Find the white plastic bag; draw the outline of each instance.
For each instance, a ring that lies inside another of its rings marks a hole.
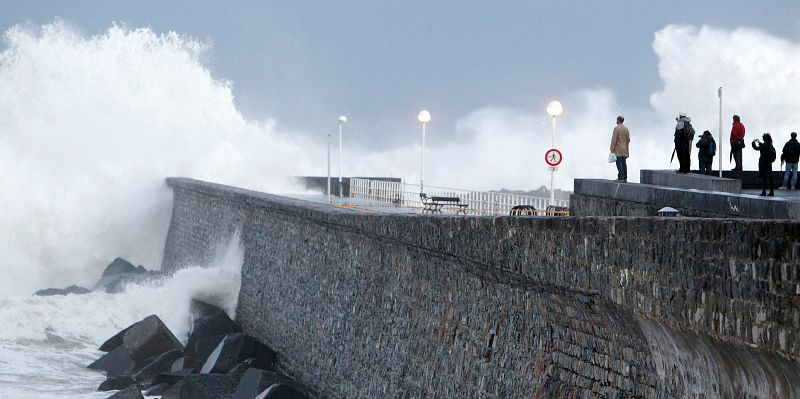
[[[613,153],[609,153],[608,160],[609,163],[615,163],[617,159],[616,155],[612,152]]]

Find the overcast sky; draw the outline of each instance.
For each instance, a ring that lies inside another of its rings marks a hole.
[[[256,119],[272,117],[280,129],[311,134],[334,131],[339,113],[351,118],[346,131],[356,142],[373,148],[384,148],[419,140],[413,130],[416,112],[425,106],[433,114],[430,143],[454,138],[456,122],[469,113],[485,107],[505,107],[543,113],[547,101],[584,88],[607,88],[615,94],[621,110],[648,107],[650,95],[661,87],[657,57],[652,48],[654,33],[670,24],[706,25],[728,29],[753,27],[795,42],[800,36],[800,1],[502,1],[295,1],[224,2],[170,1],[0,1],[0,30],[20,24],[43,25],[60,17],[88,36],[106,31],[114,21],[132,28],[150,27],[157,33],[176,31],[213,44],[205,62],[215,77],[232,82],[236,105],[246,117]]]

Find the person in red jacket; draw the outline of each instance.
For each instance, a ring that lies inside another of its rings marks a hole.
[[[740,117],[737,115],[733,115],[733,123],[730,136],[731,152],[731,157],[735,162],[735,167],[731,170],[736,171],[742,171],[742,150],[745,146],[744,136],[745,138],[745,127],[740,121]]]

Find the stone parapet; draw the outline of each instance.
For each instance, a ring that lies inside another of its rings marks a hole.
[[[726,193],[631,183],[617,183],[609,180],[593,179],[574,179],[574,194],[571,200],[570,210],[573,215],[580,216],[655,216],[659,208],[670,207],[677,209],[687,216],[774,219],[800,219],[800,201],[794,201],[776,197],[765,198],[754,195]]]
[[[693,173],[684,174],[680,174],[672,170],[643,170],[640,171],[640,183],[644,184],[687,189],[733,193],[741,194],[742,184],[741,180]]]

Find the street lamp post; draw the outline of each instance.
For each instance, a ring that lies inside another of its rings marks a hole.
[[[424,155],[426,132],[426,124],[430,121],[431,117],[430,112],[426,110],[422,110],[418,115],[418,119],[422,124],[422,148],[421,155],[420,178],[420,193],[424,192],[423,180],[424,164]]]
[[[722,124],[722,103],[723,87],[719,87],[718,91],[719,103],[719,133],[718,131],[719,138],[717,154],[722,154],[723,143]],[[719,169],[719,177],[722,178],[723,162],[723,156],[718,155]]]
[[[328,204],[330,205],[332,204],[331,199],[331,187],[330,164],[330,152],[331,136],[329,133],[327,136],[327,188]]]
[[[347,117],[343,115],[338,117],[339,127],[339,193],[340,199],[343,195],[342,172],[342,130],[343,126],[347,121]]]
[[[562,104],[558,101],[553,100],[547,106],[547,112],[552,118],[552,122],[553,128],[552,133],[551,148],[555,149],[556,118],[563,112],[563,108]],[[551,173],[550,192],[550,204],[554,206],[554,177],[555,167],[550,166]]]

